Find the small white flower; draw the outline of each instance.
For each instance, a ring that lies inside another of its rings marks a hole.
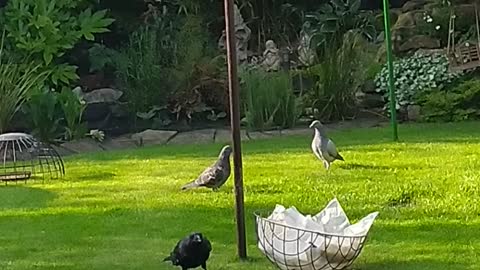
[[[439,25],[438,24],[435,28],[437,31],[440,30],[441,26]]]
[[[430,17],[427,18],[427,23],[429,23],[433,22],[433,19]]]
[[[105,136],[104,132],[97,129],[93,130],[90,130],[90,131],[89,135],[96,140],[100,142],[102,142],[104,140]]]
[[[466,47],[469,47],[470,45],[467,41],[465,44]]]

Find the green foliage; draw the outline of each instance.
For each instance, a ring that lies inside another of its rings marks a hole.
[[[423,15],[423,20],[419,21],[417,26],[417,30],[419,34],[426,35],[430,37],[436,38],[441,41],[442,45],[446,46],[448,42],[448,36],[450,16],[450,7],[439,7],[428,13],[426,11]],[[457,27],[457,31],[459,30]]]
[[[187,17],[175,38],[178,45],[176,52],[176,65],[171,71],[174,79],[173,83],[175,91],[174,95],[171,101],[173,109],[173,113],[176,114],[177,119],[184,118],[191,120],[194,114],[204,115],[204,112],[210,113],[204,117],[210,120],[220,118],[215,116],[217,111],[227,111],[226,79],[225,58],[222,56],[215,56],[215,51],[209,46],[208,39],[209,36],[202,18],[198,16],[191,16]]]
[[[3,36],[0,45],[0,134],[8,129],[11,120],[15,113],[19,110],[29,94],[32,90],[43,86],[44,81],[48,74],[45,72],[40,72],[40,66],[33,63],[19,64],[12,59],[7,52],[3,50]]]
[[[439,89],[432,89],[426,92],[421,98],[420,103],[422,106],[422,116],[427,121],[459,121],[476,119],[480,118],[480,80],[468,80],[454,87]]]
[[[243,87],[242,86],[244,112],[245,118],[241,121],[246,124],[249,129],[256,130],[262,130],[275,127],[286,128],[293,127],[299,115],[296,107],[295,98],[292,89],[289,74],[281,72],[275,73],[269,73],[258,70],[245,71],[242,75]]]
[[[22,110],[24,114],[28,116],[27,124],[33,134],[45,142],[55,142],[61,139],[69,141],[85,137],[87,130],[85,125],[82,121],[83,112],[86,107],[85,103],[78,98],[70,89],[65,88],[59,93],[45,88],[32,92],[29,96],[28,100],[24,103]]]
[[[64,138],[68,141],[84,137],[87,131],[86,125],[82,121],[83,113],[86,107],[85,102],[80,100],[74,92],[70,89],[64,88],[61,93],[58,94],[58,100],[61,106],[63,113],[66,126],[65,127],[65,131]]]
[[[28,100],[23,107],[23,112],[28,115],[27,124],[30,130],[32,130],[32,134],[44,142],[53,142],[60,137],[62,133],[61,129],[62,113],[58,98],[55,92],[42,89],[31,94]]]
[[[94,34],[108,32],[107,28],[114,20],[106,17],[106,10],[94,12],[89,8],[78,10],[83,1],[69,0],[9,0],[5,10],[5,28],[11,41],[14,45],[18,54],[29,58],[37,63],[42,65],[44,69],[50,71],[50,80],[55,86],[61,83],[67,84],[77,79],[76,67],[62,62],[60,58],[71,49],[83,38],[92,41],[94,40]]]
[[[343,35],[349,31],[354,30],[360,33],[369,40],[376,38],[376,32],[374,24],[374,17],[371,12],[361,11],[360,8],[361,0],[332,0],[321,6],[319,10],[315,12],[306,15],[307,23],[311,25],[311,29],[316,47],[321,49],[320,55],[324,55],[323,50],[328,50],[332,47],[336,46],[340,47],[343,40]]]
[[[107,67],[113,67],[115,64],[115,60],[114,60],[118,53],[118,52],[112,49],[106,47],[105,45],[96,43],[87,51],[89,51],[89,55],[90,67],[89,71],[91,72],[95,72],[100,71]]]
[[[411,104],[416,104],[418,96],[423,91],[433,88],[442,89],[462,75],[448,72],[448,60],[445,55],[435,54],[429,55],[416,52],[413,56],[406,58],[396,60],[393,64],[394,68],[394,76],[396,96],[396,108],[406,107]],[[384,93],[386,98],[389,99],[388,92],[388,68],[386,64],[377,76],[375,80],[377,88],[377,92]]]
[[[168,75],[162,67],[161,62],[165,52],[160,49],[158,45],[157,29],[153,26],[146,26],[139,29],[131,35],[127,46],[121,50],[115,58],[116,73],[120,87],[123,91],[128,102],[129,108],[133,113],[146,111],[155,105],[166,105],[171,91],[168,85],[165,83]]]
[[[339,48],[329,47],[322,63],[316,65],[309,68],[307,72],[307,76],[312,77],[316,82],[312,92],[307,93],[306,100],[307,106],[312,108],[314,113],[314,118],[327,120],[334,119],[340,119],[353,116],[355,101],[355,92],[364,79],[365,74],[361,64],[360,51],[363,48],[362,44],[363,40],[360,35],[354,32],[348,32],[344,37],[342,47]]]

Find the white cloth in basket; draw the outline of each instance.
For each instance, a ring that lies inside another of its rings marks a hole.
[[[266,219],[258,219],[258,246],[262,253],[277,263],[280,269],[286,270],[293,269],[300,269],[308,270],[323,269],[342,268],[348,264],[351,258],[357,256],[356,252],[362,243],[362,239],[357,237],[366,236],[379,212],[371,213],[355,224],[351,225],[345,213],[336,197],[320,212],[313,217],[309,215],[305,216],[294,207],[286,208],[281,205],[277,205],[272,214]]]

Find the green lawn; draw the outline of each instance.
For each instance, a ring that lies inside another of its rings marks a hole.
[[[15,185],[0,188],[0,269],[116,269],[176,269],[160,261],[171,249],[179,238],[193,231],[201,231],[212,241],[213,251],[209,264],[211,270],[219,269],[232,270],[274,269],[256,248],[252,213],[257,210],[272,210],[277,202],[287,206],[295,205],[303,213],[316,213],[336,195],[350,218],[355,221],[373,211],[380,211],[366,245],[354,268],[366,270],[385,269],[480,269],[480,173],[480,122],[458,124],[400,125],[401,143],[390,143],[390,130],[385,128],[365,129],[330,133],[347,162],[334,164],[329,175],[309,149],[311,136],[282,138],[244,143],[244,170],[249,261],[241,263],[236,258],[233,203],[233,178],[217,193],[206,190],[179,192],[180,186],[193,178],[216,157],[221,145],[174,146],[147,148],[139,150],[85,155],[66,158],[67,174],[65,180]]]

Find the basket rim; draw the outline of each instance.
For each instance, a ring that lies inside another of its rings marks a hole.
[[[252,214],[258,219],[264,220],[264,221],[275,224],[275,225],[282,226],[287,228],[294,229],[306,232],[311,233],[317,234],[325,236],[341,237],[348,238],[365,238],[368,236],[370,229],[367,233],[360,235],[355,236],[353,235],[344,235],[340,234],[323,232],[319,231],[308,230],[308,229],[283,224],[277,221],[273,221],[266,218],[262,216],[259,212],[260,211],[256,211]]]

